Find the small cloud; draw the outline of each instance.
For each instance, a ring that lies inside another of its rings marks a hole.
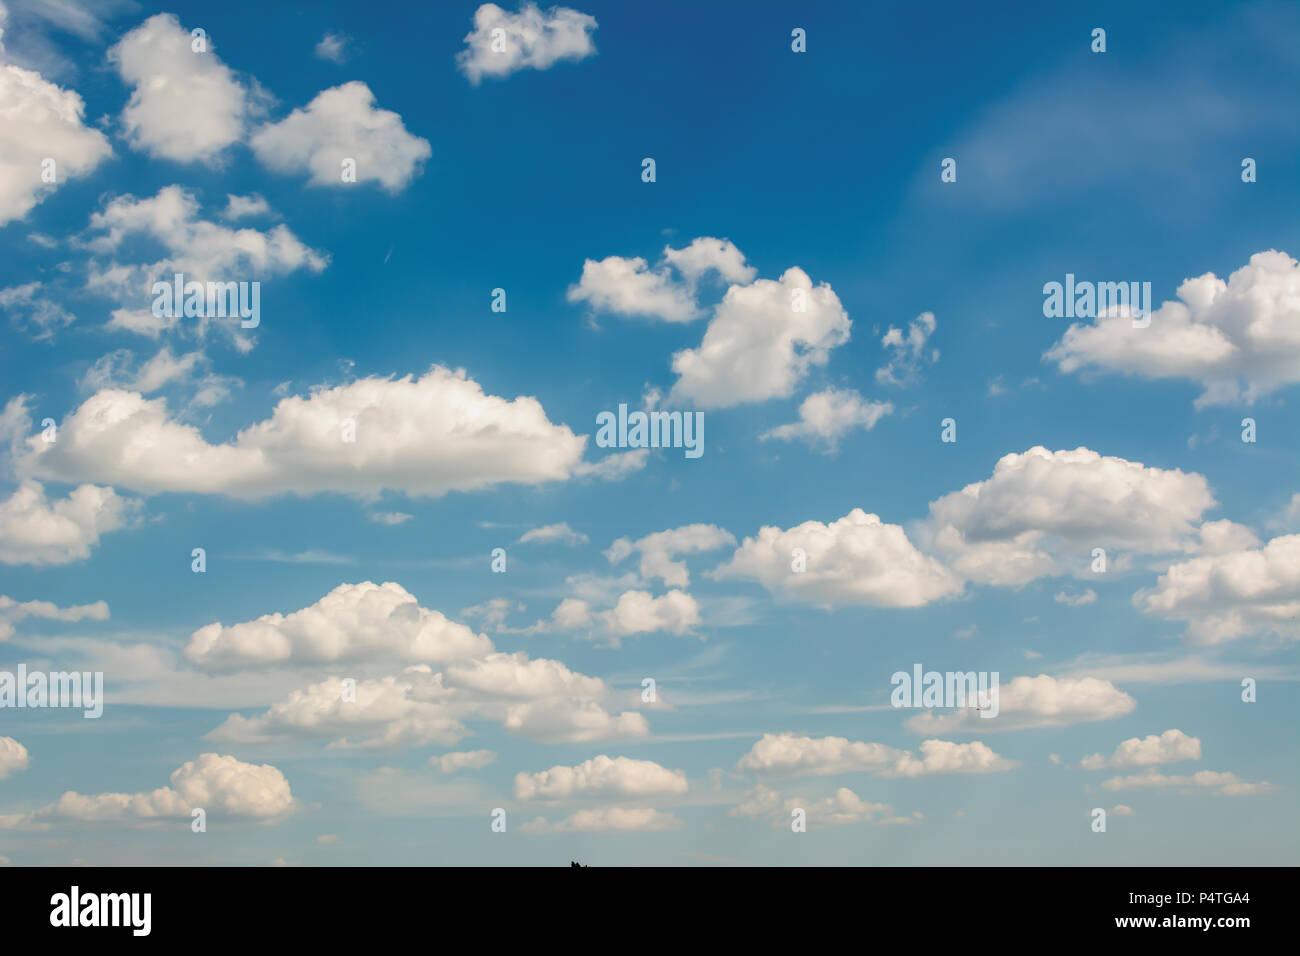
[[[589,541],[586,535],[575,531],[565,522],[530,529],[518,539],[518,544],[559,542],[570,546],[574,546]]]
[[[408,513],[396,512],[376,512],[367,515],[373,522],[390,526],[396,526],[404,523],[412,519],[414,516]]]
[[[348,57],[350,39],[342,34],[327,32],[318,43],[314,50],[315,57],[338,64],[344,63]]]
[[[1070,607],[1078,607],[1093,603],[1097,600],[1097,594],[1091,589],[1087,589],[1081,594],[1073,594],[1062,591],[1054,595],[1054,601],[1064,604]]]

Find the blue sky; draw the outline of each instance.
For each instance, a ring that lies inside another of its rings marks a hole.
[[[1294,408],[1300,376],[1295,7],[1283,4],[1113,4],[971,13],[960,5],[769,4],[363,5],[89,3],[66,7],[2,0],[0,261],[3,464],[0,517],[0,669],[103,671],[108,700],[99,721],[70,709],[0,710],[0,860],[17,864],[710,864],[1294,864],[1300,532]],[[889,707],[891,674],[913,667],[1001,674],[1001,713],[991,720]],[[260,282],[260,325],[151,314],[149,285],[180,268],[202,281]],[[596,448],[596,415],[618,408],[702,411],[705,452]],[[1046,318],[1042,287],[1067,275],[1098,282],[1150,282],[1153,315]],[[357,159],[357,182],[342,181],[339,157]]]

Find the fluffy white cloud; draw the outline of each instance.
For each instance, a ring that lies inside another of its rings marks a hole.
[[[354,81],[320,92],[305,108],[295,109],[290,116],[277,123],[264,126],[251,135],[250,145],[258,159],[267,167],[282,172],[307,171],[314,186],[344,186],[342,164],[345,159],[355,160],[356,183],[375,181],[392,194],[402,190],[418,172],[421,164],[433,154],[428,141],[408,133],[398,113],[376,108],[374,95],[365,83]]]
[[[863,771],[886,777],[912,777],[930,774],[996,772],[1011,769],[1016,764],[1000,756],[980,741],[962,744],[935,739],[927,740],[920,745],[921,757],[883,744],[850,741],[841,737],[812,738],[790,733],[765,734],[737,764],[737,770],[782,776],[825,775]]]
[[[397,748],[456,743],[468,733],[447,700],[449,694],[439,674],[434,674],[427,666],[417,665],[398,675],[346,684],[342,678],[333,677],[293,692],[263,713],[249,717],[233,714],[206,736],[216,742],[257,743],[286,738],[334,738],[332,746],[339,748]]]
[[[661,579],[666,587],[681,588],[689,586],[689,573],[685,562],[673,560],[680,555],[709,551],[735,543],[735,537],[725,530],[713,525],[697,523],[650,534],[635,541],[628,538],[618,538],[604,554],[613,563],[618,563],[634,553],[640,553],[639,574],[645,580]]]
[[[496,758],[497,754],[489,749],[463,752],[453,752],[429,758],[429,765],[438,769],[445,774],[452,774],[464,769],[480,769],[492,763]]]
[[[256,765],[242,762],[231,756],[208,753],[186,763],[171,774],[169,786],[147,792],[83,795],[74,791],[65,792],[56,802],[29,815],[24,822],[31,824],[66,821],[73,822],[114,822],[142,820],[190,819],[192,809],[203,808],[210,818],[269,820],[286,816],[295,808],[290,786],[280,770],[269,764]]]
[[[0,780],[4,780],[13,773],[24,770],[29,766],[29,754],[25,747],[15,739],[0,735]]]
[[[892,402],[868,402],[855,390],[832,389],[808,395],[799,407],[799,421],[773,428],[762,435],[762,439],[794,440],[803,439],[814,445],[820,444],[828,450],[834,450],[843,434],[855,427],[871,430],[881,418],[893,412]]]
[[[226,206],[221,217],[228,220],[270,215],[271,211],[269,204],[264,197],[258,194],[243,196],[228,193]]]
[[[610,633],[618,636],[663,631],[680,635],[699,625],[701,620],[698,603],[692,596],[679,590],[674,589],[656,598],[646,591],[638,590],[627,591],[621,595],[613,608],[603,613],[601,618]]]
[[[600,755],[573,767],[558,765],[548,770],[532,774],[521,772],[514,779],[514,795],[519,800],[553,800],[577,797],[636,797],[686,793],[689,787],[684,771],[668,769],[652,761]]]
[[[1145,767],[1191,759],[1201,760],[1201,741],[1197,738],[1189,736],[1177,729],[1170,729],[1159,735],[1151,734],[1144,738],[1134,737],[1121,742],[1109,759],[1099,753],[1086,756],[1081,762],[1082,769],[1098,769],[1108,766],[1116,768]]]
[[[1233,773],[1204,770],[1191,775],[1168,776],[1155,771],[1107,779],[1100,785],[1107,791],[1142,788],[1183,788],[1184,792],[1193,792],[1197,790],[1207,790],[1218,796],[1244,796],[1266,794],[1278,789],[1269,782],[1253,782],[1243,781]]]
[[[674,353],[671,366],[678,377],[669,396],[670,400],[689,401],[702,408],[722,408],[779,397],[788,397],[811,369],[828,363],[830,350],[849,341],[851,321],[831,287],[825,283],[814,287],[804,270],[792,266],[778,281],[759,279],[748,285],[732,285],[716,308],[699,346]]]
[[[673,815],[664,811],[647,808],[609,807],[579,810],[565,819],[552,824],[540,817],[521,826],[522,832],[533,833],[610,832],[651,832],[681,828],[682,822]]]
[[[83,620],[93,620],[102,621],[109,619],[109,606],[102,600],[90,604],[61,608],[51,602],[38,600],[19,602],[5,595],[0,595],[0,640],[5,640],[13,635],[15,623],[27,618],[39,618],[64,622],[77,622]],[[0,533],[0,540],[4,535]]]
[[[0,226],[24,216],[70,176],[85,176],[113,153],[103,133],[83,125],[84,102],[76,92],[62,89],[36,72],[0,62]],[[56,183],[42,182],[42,161],[53,158]]]
[[[1196,643],[1213,644],[1252,635],[1275,634],[1294,639],[1300,635],[1300,535],[1287,535],[1274,538],[1261,548],[1206,555],[1173,565],[1160,577],[1154,587],[1136,593],[1133,603],[1146,613],[1187,622],[1187,636]]]
[[[336,663],[385,658],[408,662],[444,663],[491,652],[492,646],[487,637],[449,619],[437,611],[420,607],[416,598],[398,584],[365,582],[340,585],[315,604],[287,615],[276,613],[234,625],[210,624],[192,633],[184,653],[191,662],[208,671],[217,672],[272,665]]]
[[[699,281],[708,274],[715,273],[728,284],[749,283],[756,277],[756,270],[746,264],[744,256],[730,240],[699,236],[681,250],[666,246],[660,264],[652,269],[645,259],[610,256],[602,260],[585,260],[580,281],[568,290],[568,299],[572,302],[586,302],[592,309],[624,315],[638,315],[658,318],[671,322],[688,322],[703,314],[695,301]]]
[[[755,537],[745,539],[729,561],[711,573],[716,577],[754,579],[770,592],[821,606],[866,605],[915,608],[960,592],[962,582],[940,562],[919,552],[901,527],[884,523],[878,516],[854,508],[848,515],[827,525],[813,520],[786,530],[764,526]],[[792,569],[796,548],[803,552],[806,569],[799,573]]]
[[[892,817],[893,811],[891,805],[865,801],[850,789],[840,786],[832,796],[819,800],[811,800],[798,796],[785,798],[778,792],[760,784],[747,796],[746,800],[729,810],[731,816],[751,818],[768,818],[776,826],[789,826],[793,810],[801,809],[805,812],[807,825],[812,828],[866,822],[888,823],[897,822],[915,822],[914,819]]]
[[[243,138],[253,101],[248,90],[217,56],[211,37],[206,37],[206,53],[192,50],[194,38],[173,14],[161,13],[151,17],[123,37],[107,54],[123,80],[134,89],[120,119],[133,145],[155,156],[183,162],[217,159],[222,149]]]
[[[474,12],[472,31],[464,38],[466,46],[456,57],[458,66],[471,83],[477,85],[484,77],[501,78],[524,69],[546,70],[560,60],[578,61],[596,53],[592,36],[598,24],[593,17],[567,7],[554,7],[543,13],[535,3],[527,2],[514,14],[492,3],[484,3]]]
[[[1121,549],[1147,554],[1196,550],[1199,546],[1199,522],[1204,512],[1217,504],[1203,475],[1156,468],[1081,448],[1052,452],[1038,445],[1021,454],[1008,454],[999,460],[991,477],[931,502],[929,523],[935,551],[945,556],[952,567],[970,581],[1001,586],[1017,586],[1036,578],[1069,570],[1069,561],[1078,569],[1086,568],[1092,548]]]
[[[993,718],[984,718],[972,708],[956,708],[947,712],[928,711],[909,718],[905,724],[908,730],[917,733],[976,733],[1050,726],[1065,726],[1090,721],[1110,719],[1130,713],[1136,708],[1136,701],[1109,681],[1092,678],[1056,678],[1042,674],[1035,677],[1020,676],[998,687],[998,715]]]
[[[9,498],[0,502],[0,563],[44,565],[64,564],[86,558],[98,544],[101,535],[126,526],[141,510],[141,502],[121,497],[112,488],[86,484],[79,486],[62,499],[48,499],[42,483],[25,479]]]
[[[1197,406],[1251,402],[1284,386],[1300,382],[1300,263],[1284,252],[1271,250],[1252,254],[1248,264],[1231,273],[1226,282],[1211,273],[1184,280],[1177,290],[1178,301],[1168,301],[1151,314],[1149,327],[1134,328],[1132,318],[1118,315],[1098,318],[1091,324],[1073,324],[1045,356],[1067,373],[1093,368],[1157,379],[1186,379],[1198,382],[1205,391],[1196,399]]]
[[[1097,593],[1089,588],[1080,593],[1071,593],[1064,591],[1056,593],[1053,598],[1057,603],[1061,603],[1071,607],[1079,607],[1094,603],[1097,599]]]
[[[464,371],[435,367],[421,377],[368,378],[279,400],[271,417],[245,428],[229,443],[210,445],[195,427],[173,419],[163,398],[148,400],[136,393],[108,389],[91,396],[61,423],[57,444],[32,438],[21,466],[30,474],[70,481],[85,475],[147,493],[192,492],[255,499],[281,493],[308,495],[325,492],[375,496],[388,489],[416,496],[439,496],[449,491],[469,491],[504,482],[536,483],[569,478],[580,471],[585,438],[549,421],[539,401],[526,395],[510,400],[486,394]]]
[[[876,371],[876,379],[879,383],[889,385],[906,385],[915,381],[923,364],[937,362],[939,355],[938,350],[926,350],[927,342],[938,326],[933,313],[924,312],[910,323],[906,332],[891,325],[880,342],[890,356],[889,363]]]

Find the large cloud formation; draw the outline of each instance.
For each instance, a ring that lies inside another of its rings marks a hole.
[[[413,496],[440,496],[450,491],[469,491],[507,482],[530,484],[564,479],[593,470],[581,460],[586,439],[563,425],[552,424],[537,399],[523,396],[510,400],[488,394],[463,371],[436,366],[420,377],[369,378],[280,400],[270,418],[243,429],[230,443],[210,444],[195,427],[173,418],[163,398],[149,400],[137,393],[111,389],[98,392],[62,421],[55,444],[31,437],[18,466],[28,474],[69,482],[94,480],[151,494],[169,492],[220,494],[245,500],[284,493],[307,495],[326,492],[373,496],[389,489]]]
[[[1252,254],[1248,264],[1231,273],[1226,282],[1211,273],[1185,280],[1177,289],[1178,301],[1167,301],[1151,315],[1148,327],[1135,328],[1130,317],[1117,315],[1097,318],[1092,324],[1073,324],[1045,356],[1068,374],[1090,368],[1156,379],[1187,379],[1199,383],[1204,390],[1195,402],[1197,406],[1250,403],[1280,388],[1300,382],[1300,263],[1285,252],[1271,250]]]

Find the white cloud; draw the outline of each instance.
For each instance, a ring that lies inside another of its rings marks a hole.
[[[163,398],[148,400],[133,392],[106,390],[93,395],[63,421],[55,444],[32,438],[20,466],[31,474],[73,482],[83,475],[151,494],[169,491],[227,495],[250,500],[282,493],[308,495],[325,492],[373,496],[390,489],[414,496],[439,496],[448,492],[476,490],[504,482],[535,483],[568,479],[578,471],[586,438],[550,422],[537,399],[523,396],[510,400],[487,394],[463,372],[435,366],[422,377],[368,378],[279,400],[271,417],[242,429],[232,442],[210,445],[195,427],[173,419]],[[344,441],[348,421],[355,424],[355,441]]]
[[[715,273],[728,284],[745,284],[753,281],[757,271],[746,264],[744,255],[730,240],[699,236],[681,250],[665,246],[660,264],[652,269],[645,259],[610,256],[602,260],[585,260],[580,281],[568,289],[568,301],[585,302],[594,310],[624,315],[641,315],[678,323],[691,321],[703,314],[696,302],[698,283],[707,275]]]
[[[1274,538],[1261,548],[1206,555],[1171,566],[1152,588],[1137,592],[1133,603],[1144,612],[1187,623],[1187,636],[1196,643],[1215,644],[1252,635],[1275,634],[1295,640],[1300,634],[1300,535],[1287,535]]]
[[[6,595],[0,595],[0,641],[8,639],[14,632],[14,624],[27,618],[39,618],[64,622],[78,622],[84,620],[104,621],[109,618],[109,606],[102,600],[86,605],[80,605],[61,608],[51,602],[36,600],[22,602],[16,601]]]
[[[524,69],[546,70],[560,60],[578,61],[596,53],[591,33],[598,27],[594,17],[566,7],[554,7],[544,13],[531,1],[522,5],[517,13],[511,13],[492,3],[485,3],[475,11],[472,31],[464,38],[466,46],[455,58],[458,66],[471,83],[477,85],[484,77],[501,78]]]
[[[464,752],[452,752],[430,758],[429,765],[438,769],[445,774],[452,774],[464,769],[480,769],[495,761],[497,754],[489,750],[477,750]]]
[[[269,215],[271,211],[269,204],[265,198],[258,194],[243,196],[228,193],[226,206],[221,217],[230,220]]]
[[[342,177],[343,160],[355,160],[356,183],[375,181],[392,194],[406,187],[433,152],[428,141],[408,133],[399,114],[376,108],[374,95],[365,83],[354,81],[321,91],[305,108],[296,109],[280,122],[261,127],[248,140],[257,158],[266,166],[280,172],[309,172],[311,184],[321,186],[347,186]]]
[[[314,48],[314,55],[318,58],[338,64],[344,63],[347,58],[347,48],[349,44],[348,38],[344,35],[332,32],[326,32]]]
[[[1142,788],[1184,788],[1184,792],[1193,792],[1197,790],[1207,790],[1218,796],[1242,796],[1266,794],[1278,788],[1269,782],[1251,782],[1243,781],[1233,773],[1204,770],[1191,775],[1168,776],[1153,770],[1140,774],[1111,778],[1102,782],[1101,787],[1108,791]]]
[[[638,797],[687,793],[688,785],[684,771],[668,769],[652,761],[600,755],[573,767],[558,765],[548,770],[532,774],[521,772],[514,779],[514,796],[521,800],[559,800],[577,797]]]
[[[408,513],[398,512],[374,512],[368,516],[373,522],[389,526],[398,526],[412,519],[414,516]]]
[[[904,725],[910,731],[923,734],[942,733],[978,733],[1039,727],[1066,726],[1084,722],[1110,719],[1131,713],[1138,705],[1131,696],[1115,687],[1110,681],[1093,678],[1056,678],[1041,674],[1036,677],[1020,676],[998,687],[998,715],[993,718],[983,718],[972,708],[956,708],[947,712],[928,711],[909,718]]]
[[[788,397],[812,368],[827,364],[830,350],[849,341],[851,321],[831,287],[825,283],[815,287],[803,269],[791,267],[777,281],[759,279],[748,285],[732,285],[716,308],[699,346],[674,353],[671,368],[679,376],[669,396],[670,401],[690,401],[701,408],[722,408],[779,397]]]
[[[938,325],[932,312],[923,312],[910,323],[906,332],[891,325],[880,342],[890,356],[889,363],[876,371],[876,382],[887,385],[908,385],[916,380],[923,364],[937,362],[939,355],[938,350],[926,351],[926,344]]]
[[[559,542],[570,546],[587,542],[587,536],[575,531],[566,523],[559,523],[530,529],[519,538],[518,543],[523,544],[534,542],[542,543]]]
[[[47,81],[37,72],[0,62],[0,226],[22,217],[57,188],[55,184],[42,182],[42,163],[47,157],[55,161],[56,183],[64,183],[69,176],[85,176],[113,153],[103,133],[84,125],[84,101],[75,91],[63,89]]]
[[[689,585],[689,574],[685,561],[675,561],[676,556],[709,551],[735,543],[735,537],[725,530],[713,525],[697,523],[650,534],[634,541],[628,538],[618,538],[604,553],[611,563],[618,563],[634,553],[641,553],[639,572],[643,580],[661,579],[666,587],[684,588]]]
[[[539,834],[543,833],[602,832],[653,832],[680,828],[684,824],[671,813],[655,809],[644,808],[608,807],[604,808],[578,810],[567,818],[553,824],[540,817],[521,826],[522,832]]]
[[[277,613],[234,625],[210,624],[192,633],[184,653],[188,660],[207,671],[216,672],[283,664],[319,664],[384,658],[410,662],[444,663],[492,651],[489,639],[435,611],[421,607],[415,597],[397,583],[376,584],[366,581],[356,584],[341,584],[312,606],[285,615]]]
[[[1053,598],[1057,603],[1061,603],[1073,608],[1087,605],[1093,603],[1097,600],[1097,595],[1095,591],[1089,588],[1080,593],[1070,593],[1065,591],[1061,591],[1055,594]]]
[[[747,537],[729,561],[711,573],[715,578],[751,578],[773,593],[821,606],[866,605],[893,607],[918,607],[960,592],[962,583],[942,563],[917,551],[901,527],[883,523],[879,517],[855,508],[846,516],[827,525],[813,520],[788,529],[764,526],[754,538]],[[792,570],[795,548],[806,555],[806,571]]]
[[[6,311],[16,326],[32,333],[34,339],[39,341],[52,339],[55,333],[75,321],[75,316],[62,305],[54,301],[42,292],[44,284],[38,280],[20,285],[0,289],[0,310]]]
[[[1226,282],[1211,273],[1184,280],[1177,290],[1178,301],[1167,301],[1150,316],[1150,326],[1136,329],[1127,316],[1102,317],[1089,324],[1072,324],[1058,343],[1044,355],[1057,363],[1063,373],[1072,373],[1091,368],[1157,379],[1185,379],[1197,382],[1204,390],[1196,401],[1197,407],[1252,402],[1280,388],[1300,382],[1300,298],[1296,294],[1300,263],[1284,252],[1273,250],[1253,254],[1248,264],[1231,273]]]
[[[979,741],[962,744],[935,739],[927,740],[920,745],[921,757],[917,758],[911,752],[876,743],[856,742],[840,737],[811,738],[790,733],[765,734],[737,764],[737,770],[782,776],[829,775],[850,772],[868,772],[885,777],[912,777],[930,774],[996,772],[1011,769],[1016,763],[1003,758]]]
[[[945,556],[953,568],[970,581],[999,586],[1018,586],[1039,577],[1085,568],[1093,548],[1121,549],[1148,554],[1195,550],[1200,546],[1198,526],[1202,514],[1217,504],[1203,475],[1160,469],[1081,448],[1052,452],[1038,445],[1021,454],[1008,454],[999,460],[990,479],[970,484],[931,503],[929,527],[935,551]]]
[[[861,427],[870,431],[881,418],[893,412],[893,404],[888,402],[869,402],[853,389],[843,390],[833,388],[808,395],[799,407],[799,421],[773,428],[761,436],[764,440],[773,438],[783,440],[804,439],[815,446],[819,444],[828,450],[835,450],[840,438],[852,428]]]
[[[38,825],[49,822],[109,822],[190,819],[192,809],[203,808],[210,818],[269,820],[280,818],[292,812],[294,805],[289,783],[275,766],[244,763],[231,756],[207,753],[179,767],[170,777],[170,785],[149,792],[84,795],[74,791],[65,792],[57,801],[27,816],[23,822]]]
[[[1177,729],[1170,729],[1159,735],[1151,734],[1144,738],[1133,737],[1121,742],[1109,759],[1099,753],[1086,756],[1081,762],[1082,769],[1100,769],[1107,766],[1115,768],[1145,767],[1188,760],[1201,760],[1201,740],[1190,736]]]
[[[134,519],[141,509],[140,502],[120,496],[111,488],[84,484],[71,491],[65,499],[48,499],[42,483],[25,479],[8,499],[0,502],[0,563],[44,565],[64,564],[87,558],[103,534],[124,527]]]
[[[746,800],[729,810],[731,816],[770,819],[774,826],[788,827],[794,810],[803,809],[809,828],[867,822],[883,823],[902,822],[915,822],[919,815],[915,819],[893,817],[893,808],[888,804],[865,801],[848,788],[841,787],[831,796],[816,801],[797,796],[785,798],[778,792],[759,784],[748,796]]]
[[[206,39],[206,52],[192,52],[193,38],[173,14],[161,13],[151,17],[123,37],[107,54],[124,81],[134,89],[122,115],[122,123],[133,146],[155,156],[182,162],[215,161],[224,148],[242,139],[253,102],[248,90],[216,55],[211,36]]]
[[[27,769],[29,762],[29,754],[25,747],[18,741],[10,737],[0,736],[0,780],[4,780],[13,773]]]
[[[680,635],[699,625],[701,621],[698,602],[691,596],[679,590],[674,589],[656,598],[646,591],[634,590],[623,593],[612,609],[603,613],[601,618],[610,633],[618,636],[663,631]]]

